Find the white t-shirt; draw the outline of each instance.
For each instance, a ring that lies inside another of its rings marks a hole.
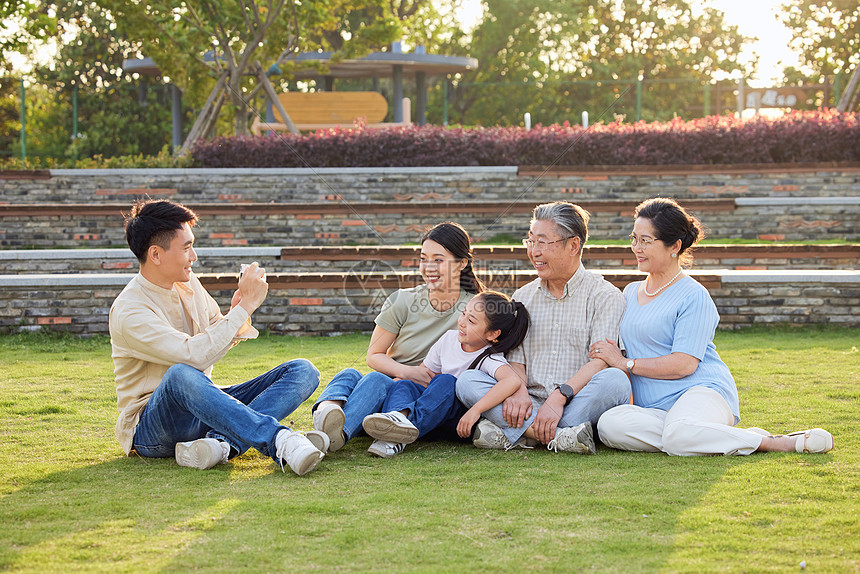
[[[465,352],[457,338],[458,330],[449,330],[432,346],[423,362],[427,368],[437,374],[448,374],[458,377],[469,368],[471,364],[489,345],[473,352]],[[486,357],[477,368],[495,378],[495,373],[498,368],[509,363],[502,354],[495,353]]]

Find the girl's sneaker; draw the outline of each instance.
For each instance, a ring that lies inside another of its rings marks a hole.
[[[377,439],[373,441],[368,450],[369,453],[382,458],[390,458],[397,454],[401,453],[404,449],[406,445],[402,443],[393,443]]]
[[[419,437],[419,430],[399,410],[386,413],[378,413],[369,415],[364,418],[362,425],[366,433],[373,438],[394,443],[401,443],[408,444],[414,442]]]

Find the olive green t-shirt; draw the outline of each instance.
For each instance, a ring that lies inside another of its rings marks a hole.
[[[400,363],[411,366],[418,365],[426,356],[430,348],[446,331],[457,328],[457,320],[474,294],[461,290],[460,297],[453,307],[443,312],[437,311],[431,304],[429,298],[429,289],[425,284],[413,288],[401,289],[391,294],[384,304],[375,321],[376,325],[397,335],[387,354]]]

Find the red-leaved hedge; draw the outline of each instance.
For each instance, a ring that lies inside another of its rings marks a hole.
[[[530,129],[497,127],[464,129],[435,126],[418,126],[368,130],[360,127],[321,130],[307,135],[278,134],[274,137],[222,137],[196,144],[192,152],[195,162],[204,167],[377,167],[529,165],[646,165],[852,162],[860,161],[860,114],[844,114],[829,110],[796,112],[774,119],[761,116],[747,120],[716,116],[689,121],[677,119],[666,123],[598,124],[585,129],[580,126],[555,125]]]

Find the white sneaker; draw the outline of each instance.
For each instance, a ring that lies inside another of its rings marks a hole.
[[[555,436],[547,445],[547,449],[556,452],[560,450],[567,452],[582,454],[596,454],[596,448],[593,436],[593,430],[590,422],[586,422],[574,427],[557,428]]]
[[[312,430],[310,431],[299,431],[304,435],[305,435],[316,448],[325,454],[328,452],[330,445],[330,439],[324,432],[316,430]]]
[[[362,426],[367,434],[375,439],[388,442],[409,444],[417,440],[420,431],[399,410],[386,413],[377,413],[366,416],[363,420]]]
[[[329,404],[317,408],[313,413],[313,425],[315,430],[321,431],[327,435],[330,441],[329,450],[333,452],[338,450],[344,446],[345,440],[343,429],[345,422],[345,416],[341,407],[333,404]]]
[[[212,438],[203,438],[198,440],[177,443],[175,446],[175,456],[177,464],[184,467],[195,468],[201,470],[210,469],[218,464],[227,462],[229,454],[230,448],[228,443]]]
[[[279,460],[283,472],[285,462],[297,475],[301,476],[314,470],[325,455],[304,435],[298,432],[287,429],[281,429],[275,438],[276,450],[276,455]]]
[[[367,452],[369,453],[384,458],[390,458],[397,454],[401,453],[404,449],[406,445],[402,443],[393,443],[377,439],[373,441]]]

